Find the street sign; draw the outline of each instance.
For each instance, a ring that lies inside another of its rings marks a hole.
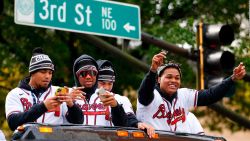
[[[140,40],[141,38],[140,12],[140,8],[138,6],[134,5],[111,1],[99,0],[15,0],[15,23],[24,25],[41,27],[75,32],[84,33],[107,36],[113,37],[117,37],[129,39]]]

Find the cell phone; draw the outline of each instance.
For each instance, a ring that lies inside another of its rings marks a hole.
[[[59,87],[56,91],[55,95],[57,95],[55,96],[59,95],[59,93],[63,94],[67,94],[69,91],[69,89],[65,87]]]
[[[98,91],[97,93],[98,95],[106,93],[106,91],[102,86]]]
[[[166,56],[168,53],[168,51],[164,49],[162,49],[161,52],[165,52]]]
[[[103,96],[104,93],[105,95],[106,91],[102,86],[98,91],[97,93],[101,101],[107,97]]]
[[[60,94],[58,93],[65,95],[69,92],[69,89],[65,87],[59,87],[56,91],[55,95],[58,96]],[[57,98],[57,101],[60,101],[60,98]]]

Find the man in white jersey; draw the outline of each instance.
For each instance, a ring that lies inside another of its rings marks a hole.
[[[205,90],[197,90],[185,88],[180,88],[181,82],[181,70],[179,65],[175,63],[170,62],[163,65],[164,59],[166,56],[166,52],[161,52],[161,53],[154,55],[149,73],[145,77],[140,86],[138,94],[137,111],[137,119],[150,124],[158,130],[162,130],[191,133],[189,126],[187,122],[187,114],[189,113],[189,109],[198,106],[204,106],[212,104],[220,100],[234,84],[234,81],[241,79],[245,76],[246,72],[245,67],[242,62],[234,70],[232,76],[224,80],[219,84]]]
[[[113,124],[116,126],[126,126],[127,124],[127,120],[125,112],[121,104],[114,103],[108,106],[102,103],[96,93],[98,74],[98,66],[95,60],[95,59],[90,56],[85,54],[86,55],[82,55],[75,60],[73,67],[73,71],[75,82],[76,87],[83,87],[81,90],[85,93],[85,97],[84,100],[76,100],[76,102],[81,109],[82,109],[84,116],[84,125],[93,125],[112,126]],[[110,102],[116,102],[114,96],[110,96]]]
[[[67,94],[63,95],[60,91],[57,96],[55,94],[59,87],[51,85],[51,81],[54,69],[54,65],[48,55],[44,54],[42,48],[37,48],[32,51],[34,52],[30,61],[29,70],[30,76],[20,81],[18,87],[11,90],[8,94],[6,98],[5,107],[6,116],[9,126],[11,130],[15,130],[19,126],[24,124],[28,122],[32,122],[52,124],[75,123],[79,124],[83,122],[83,116],[80,108],[75,104],[73,102],[72,98]]]
[[[97,92],[101,89],[103,88],[107,91],[103,94],[99,94],[99,97],[103,97],[104,98],[100,98],[100,102],[101,102],[106,106],[111,106],[119,104],[117,103],[121,104],[126,114],[128,119],[127,120],[128,125],[126,126],[138,128],[143,130],[146,129],[147,131],[147,133],[151,138],[154,134],[154,128],[151,126],[142,122],[138,121],[134,113],[131,102],[129,100],[127,97],[116,94],[112,92],[113,86],[116,79],[116,73],[113,65],[110,61],[106,60],[97,60],[98,68],[99,72],[98,83],[98,88],[100,89],[97,89],[96,94],[98,94]]]

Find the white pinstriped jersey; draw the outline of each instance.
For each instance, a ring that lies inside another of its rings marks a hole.
[[[149,124],[153,126],[155,129],[160,130],[174,131],[181,132],[187,132],[189,131],[189,127],[187,124],[186,119],[188,112],[190,108],[196,107],[197,101],[197,97],[198,91],[190,89],[184,88],[182,88],[177,90],[177,97],[173,99],[172,103],[171,103],[163,98],[155,88],[154,93],[154,98],[152,102],[147,106],[142,105],[137,99],[137,112],[136,112],[138,120]]]
[[[82,109],[84,116],[84,125],[92,125],[109,126],[113,126],[113,124],[111,118],[111,108],[110,106],[106,107],[103,104],[97,94],[98,89],[97,89],[94,94],[91,95],[89,102],[88,102],[85,100],[77,100],[76,103]],[[130,102],[127,97],[118,95],[119,94],[114,94],[115,99],[117,100],[118,104],[122,104],[123,107],[125,111],[125,113],[134,113]]]
[[[33,97],[30,91],[23,89],[19,88],[15,88],[9,92],[6,98],[5,109],[6,114],[6,118],[10,115],[14,113],[24,112],[29,110],[33,105]],[[34,122],[40,123],[55,124],[59,124],[68,123],[65,117],[66,113],[68,109],[66,103],[64,102],[57,108],[53,110],[48,111],[41,116],[35,121]],[[38,104],[39,103],[45,100],[46,98],[54,96],[56,91],[59,87],[55,86],[50,86],[39,98],[35,97],[35,98]]]
[[[2,130],[0,130],[0,141],[6,141],[4,133],[3,134]]]
[[[124,110],[127,115],[130,114],[134,114],[133,108],[131,103],[129,99],[125,96],[121,96],[117,94],[116,93],[115,98],[118,99],[116,97],[119,97],[119,102],[117,103],[122,104],[122,106]]]
[[[199,121],[193,113],[189,112],[187,116],[187,121],[186,121],[188,125],[189,128],[188,133],[203,135],[204,135],[204,131]]]

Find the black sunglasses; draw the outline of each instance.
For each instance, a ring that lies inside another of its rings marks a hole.
[[[90,77],[97,76],[98,72],[95,70],[83,70],[81,71],[77,74],[79,78],[80,77],[86,77],[88,75],[92,76]]]

